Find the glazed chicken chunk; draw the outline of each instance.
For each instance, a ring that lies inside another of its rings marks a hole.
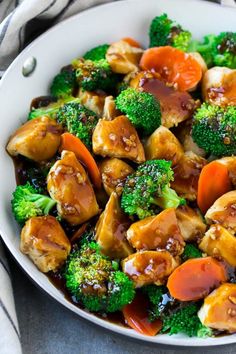
[[[179,228],[174,208],[170,208],[163,211],[159,214],[155,216],[151,216],[137,222],[133,223],[130,227],[127,232],[127,238],[131,245],[138,250],[148,250],[163,249],[168,251],[174,256],[180,255],[183,252],[185,244]]]
[[[236,267],[236,238],[227,230],[223,227],[218,224],[216,225],[212,225],[203,238],[199,246],[201,250],[209,255],[225,260],[230,266]]]
[[[38,162],[50,159],[55,155],[60,144],[61,139],[60,137],[63,131],[61,125],[57,124],[56,121],[46,116],[41,116],[43,117],[33,119],[27,122],[17,129],[15,133],[11,136],[9,141],[7,145],[7,150],[10,155],[13,156],[21,155]]]
[[[236,187],[236,156],[232,156],[228,157],[224,157],[216,161],[219,162],[226,166],[229,172],[229,177],[231,182],[234,187]]]
[[[184,154],[179,161],[177,165],[173,167],[174,173],[174,180],[171,184],[171,187],[181,196],[187,199],[192,201],[196,199],[197,195],[197,189],[199,176],[202,169],[207,162],[205,159],[197,155],[190,151]]]
[[[98,155],[105,156],[129,159],[135,162],[140,163],[144,162],[145,160],[144,150],[137,133],[134,127],[126,116],[123,115],[118,117],[111,121],[108,121],[100,119],[94,130],[92,139],[93,149],[94,153]]]
[[[109,158],[111,159],[106,159],[102,161],[99,167],[101,174],[103,185],[104,188],[108,195],[110,195],[114,190],[119,196],[121,193],[123,184],[127,176],[134,172],[133,168],[130,166],[125,162],[119,159],[115,158]]]
[[[213,67],[206,72],[203,78],[202,85],[202,91],[204,100],[212,104],[221,106],[232,105],[236,105],[236,70],[230,69],[226,67]]]
[[[147,140],[145,144],[145,155],[148,160],[157,159],[164,159],[172,162],[172,166],[176,165],[184,153],[183,149],[180,143],[173,133],[170,130],[163,126],[158,127]]]
[[[120,115],[119,111],[116,108],[115,101],[113,97],[114,96],[107,96],[105,99],[103,111],[103,118],[106,120],[112,120],[116,117]]]
[[[190,151],[199,156],[204,157],[206,156],[206,152],[202,149],[194,142],[192,137],[191,134],[192,124],[192,120],[188,120],[181,124],[182,125],[178,127],[177,133],[176,131],[176,136],[181,144],[185,152],[189,152]]]
[[[94,112],[100,117],[103,115],[103,110],[106,97],[105,94],[99,94],[94,92],[86,91],[80,88],[78,96],[80,99],[81,104],[85,106],[88,109]]]
[[[204,299],[204,303],[198,313],[199,318],[204,325],[221,331],[226,331],[230,333],[236,332],[236,284],[228,283],[223,283],[220,287],[216,289],[211,293]]]
[[[127,74],[138,70],[138,65],[141,57],[144,51],[140,48],[135,47],[130,45],[127,41],[121,40],[112,44],[111,44],[107,51],[106,56],[106,58],[108,62],[111,67],[113,72],[121,74]]]
[[[159,285],[163,283],[166,279],[178,265],[178,264],[174,257],[167,251],[142,251],[133,254],[126,258],[122,262],[122,268],[125,273],[133,280],[137,288],[146,285],[154,283],[154,284]]]
[[[71,248],[70,242],[61,226],[54,216],[49,216],[35,217],[28,220],[22,230],[21,233],[20,249],[23,253],[28,255],[34,263],[39,269],[41,271],[45,273],[51,271],[55,271],[61,267],[65,261],[67,257],[70,252]]]
[[[176,126],[180,123],[191,117],[195,107],[196,103],[192,98],[189,93],[176,90],[172,87],[166,85],[161,79],[159,74],[148,71],[143,72],[139,72],[130,82],[130,86],[152,94],[160,101],[162,116],[162,125],[168,128]]]
[[[123,258],[133,253],[133,249],[129,244],[126,239],[126,231],[130,225],[130,221],[128,217],[123,213],[120,207],[118,195],[114,191],[111,195],[104,211],[100,216],[96,226],[96,235],[95,237],[98,244],[100,245],[102,252],[111,258]]]
[[[63,151],[61,155],[61,160],[58,160],[52,167],[49,172],[47,180],[47,187],[51,198],[57,201],[57,208],[60,216],[72,225],[78,225],[88,220],[98,213],[98,206],[93,188],[83,167],[77,159],[74,153],[69,151]]]
[[[198,211],[193,209],[186,205],[187,206],[179,206],[175,211],[179,227],[184,240],[189,242],[194,241],[201,239],[204,234],[206,230],[206,225],[203,221],[203,219],[198,212]]]
[[[208,210],[205,216],[207,223],[210,224],[215,223],[220,224],[231,231],[232,233],[236,233],[236,190],[227,193],[223,195],[215,201],[213,205]]]

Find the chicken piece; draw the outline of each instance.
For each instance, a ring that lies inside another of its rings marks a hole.
[[[230,266],[236,267],[236,239],[230,232],[220,225],[212,225],[203,238],[199,246],[201,250],[209,255],[225,260]]]
[[[197,145],[193,140],[191,134],[192,125],[192,121],[191,119],[186,121],[178,127],[176,132],[175,133],[176,136],[179,140],[185,152],[187,152],[192,151],[193,153],[202,157],[204,157],[206,156],[206,152]]]
[[[130,45],[130,44],[123,40],[121,40],[112,44],[111,44],[107,51],[106,56],[106,58],[113,72],[121,74],[127,74],[131,72],[138,71],[139,67],[138,67],[143,51],[141,48],[134,47]]]
[[[158,159],[164,159],[172,162],[172,166],[176,165],[184,153],[183,149],[180,143],[173,133],[168,129],[163,126],[158,127],[147,140],[144,147],[145,149],[145,153],[147,160]]]
[[[157,285],[160,285],[164,283],[166,279],[178,265],[178,263],[172,255],[167,251],[142,251],[133,254],[126,258],[122,262],[122,268],[123,272],[127,274],[134,282],[136,288],[153,283]]]
[[[234,233],[236,232],[236,190],[227,193],[223,195],[215,201],[213,205],[208,210],[205,216],[207,223],[210,224],[215,223],[220,224],[231,232]]]
[[[103,253],[111,258],[116,258],[120,259],[128,256],[133,253],[133,250],[125,238],[127,230],[130,224],[130,220],[122,211],[120,207],[119,198],[117,194],[114,191],[111,195],[103,213],[100,216],[98,221],[96,225],[96,235],[95,237],[97,242],[100,246]]]
[[[228,157],[224,157],[216,161],[223,164],[228,168],[230,180],[234,187],[236,187],[236,156],[232,156]]]
[[[103,113],[103,117],[104,119],[109,121],[114,119],[116,117],[120,115],[120,111],[116,109],[115,101],[113,97],[114,96],[107,96],[105,99]]]
[[[236,105],[236,69],[230,69],[226,67],[213,67],[207,71],[203,77],[202,84],[202,92],[204,101],[206,101],[212,104],[221,106],[232,105]]]
[[[81,104],[85,106],[88,109],[94,112],[100,117],[104,116],[103,115],[103,111],[104,105],[106,99],[106,95],[101,93],[97,93],[83,90],[84,89],[80,89],[79,92],[78,96],[80,99]]]
[[[197,241],[202,238],[206,230],[206,225],[197,210],[195,210],[186,205],[187,206],[181,206],[179,207],[175,210],[178,223],[180,230],[184,240],[189,242],[196,241]]]
[[[191,53],[187,53],[196,60],[200,65],[202,70],[202,74],[204,74],[207,70],[208,69],[205,61],[200,53],[196,52],[189,52]],[[194,91],[194,87],[193,89],[190,90],[193,91]],[[196,87],[195,88],[196,90]]]
[[[152,94],[159,100],[161,108],[162,116],[162,125],[168,128],[176,126],[180,123],[191,117],[194,110],[196,106],[195,102],[189,93],[176,90],[172,87],[166,85],[161,79],[160,75],[157,73],[153,73],[149,71],[145,71],[137,74],[130,82],[130,86]]]
[[[47,180],[47,187],[51,198],[57,201],[57,208],[59,215],[72,225],[78,225],[88,220],[98,213],[99,209],[93,189],[85,171],[73,152],[69,151],[63,151],[61,155],[61,160],[58,160],[52,167],[49,172]]]
[[[15,133],[11,136],[6,148],[9,154],[12,156],[22,155],[30,159],[38,162],[50,159],[55,155],[57,151],[61,141],[61,135],[63,131],[62,126],[56,123],[56,121],[47,117],[48,116],[41,116],[43,117],[33,119],[27,122],[17,129]]]
[[[201,322],[206,326],[222,331],[227,331],[230,333],[236,332],[236,284],[228,283],[224,283],[219,287],[209,294],[204,300],[204,302],[198,313],[198,316]]]
[[[70,252],[71,248],[71,244],[64,231],[60,224],[55,217],[47,215],[49,216],[35,217],[28,220],[22,230],[21,233],[20,249],[22,253],[26,254],[30,257],[33,262],[39,269],[41,271],[45,273],[51,271],[56,271],[62,266]]]
[[[111,121],[102,120],[100,119],[93,133],[92,141],[94,153],[99,155],[121,158],[126,158],[131,160],[137,163],[141,163],[145,161],[144,150],[137,133],[134,127],[126,116],[123,115],[118,117]]]
[[[151,216],[137,222],[133,223],[130,227],[127,232],[127,238],[131,245],[138,250],[154,250],[163,249],[168,251],[174,256],[180,255],[183,252],[185,243],[181,234],[178,224],[174,208],[170,208],[163,211],[159,214],[155,216]]]
[[[191,201],[196,200],[197,194],[198,181],[202,168],[206,165],[207,161],[203,158],[197,155],[190,151],[185,153],[179,161],[177,165],[173,167],[174,173],[174,180],[171,184],[171,187],[181,196]]]
[[[125,181],[126,177],[134,172],[133,168],[130,166],[125,162],[119,159],[115,158],[109,158],[111,159],[106,159],[102,161],[99,167],[101,174],[103,185],[104,188],[108,195],[110,195],[114,191],[119,195],[121,194],[123,185]]]

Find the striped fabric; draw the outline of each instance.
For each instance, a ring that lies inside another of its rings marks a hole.
[[[0,0],[0,77],[12,61],[23,48],[31,41],[41,33],[56,23],[72,15],[90,7],[103,3],[109,2],[112,0]]]
[[[21,349],[19,329],[16,315],[12,289],[10,275],[10,273],[5,256],[2,245],[0,240],[0,353],[3,354],[20,354],[22,353]]]

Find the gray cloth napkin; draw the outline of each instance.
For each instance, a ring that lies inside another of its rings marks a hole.
[[[0,0],[0,74],[4,72],[12,61],[24,47],[41,33],[56,23],[61,21],[64,19],[82,11],[90,7],[100,4],[109,2],[112,0]]]

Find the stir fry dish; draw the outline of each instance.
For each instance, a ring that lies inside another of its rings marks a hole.
[[[149,31],[149,48],[145,49],[133,38],[123,38],[117,42],[99,45],[65,66],[51,81],[49,95],[33,98],[26,121],[9,139],[6,148],[15,165],[17,185],[11,201],[13,215],[21,227],[20,250],[64,292],[65,296],[78,306],[106,319],[119,318],[119,322],[149,336],[164,333],[203,337],[236,332],[236,59],[236,33],[228,32],[207,35],[200,41],[194,40],[190,31],[183,28],[165,13],[152,19]]]

